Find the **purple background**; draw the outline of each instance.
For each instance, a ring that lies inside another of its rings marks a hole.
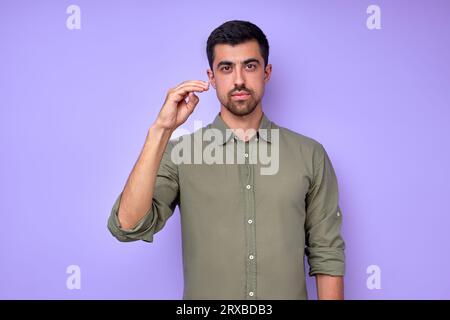
[[[207,80],[206,40],[211,31],[223,22],[233,19],[249,20],[260,26],[267,36],[271,47],[269,61],[274,68],[263,102],[263,110],[276,123],[320,141],[329,153],[339,179],[341,207],[344,215],[343,231],[347,246],[347,272],[345,280],[345,294],[348,299],[450,299],[449,215],[450,145],[450,5],[448,1],[225,1],[124,1],[2,1],[0,5],[0,129],[1,167],[0,298],[77,299],[181,299],[183,287],[179,209],[152,243],[120,243],[109,234],[106,224],[113,202],[123,187],[141,149],[148,129],[162,106],[167,89],[185,80],[196,79]],[[213,88],[202,95],[199,106],[183,128],[192,131],[194,120],[210,123],[220,108]],[[71,3],[81,7],[81,30],[66,29],[67,8]],[[381,30],[368,30],[366,9],[372,3],[381,7]],[[81,290],[68,290],[66,268],[73,264],[81,267]],[[369,290],[366,285],[368,265],[378,265],[381,269],[381,290]],[[309,298],[316,299],[314,278],[308,278]]]

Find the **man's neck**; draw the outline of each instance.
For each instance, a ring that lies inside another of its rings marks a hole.
[[[230,112],[226,107],[222,106],[220,112],[222,119],[227,125],[241,140],[247,141],[253,136],[249,135],[242,136],[240,130],[235,129],[240,129],[244,131],[244,134],[247,130],[251,129],[255,130],[255,132],[259,129],[261,121],[263,116],[263,112],[260,103],[253,111],[253,112],[247,115],[243,116],[237,116]]]

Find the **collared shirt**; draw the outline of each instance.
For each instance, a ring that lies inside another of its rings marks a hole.
[[[157,175],[152,206],[146,214],[132,230],[121,229],[117,215],[122,194],[117,197],[108,220],[108,229],[120,241],[140,241],[153,242],[155,233],[161,230],[178,205],[181,219],[184,281],[183,299],[308,299],[306,287],[304,255],[308,260],[310,276],[319,273],[344,277],[345,263],[345,244],[341,234],[342,212],[339,206],[337,178],[329,157],[322,144],[313,139],[280,126],[269,120],[264,112],[258,131],[246,141],[240,139],[224,122],[219,111],[212,123],[192,133],[169,141],[165,150]]]

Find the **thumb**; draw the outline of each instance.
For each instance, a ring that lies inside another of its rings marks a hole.
[[[189,100],[187,104],[188,109],[192,112],[195,107],[198,103],[199,101],[199,97],[192,92],[190,92],[188,96],[189,98]]]

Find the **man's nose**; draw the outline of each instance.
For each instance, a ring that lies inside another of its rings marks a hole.
[[[235,86],[239,87],[243,85],[245,82],[244,76],[243,72],[241,68],[236,68],[234,82],[235,82]]]

